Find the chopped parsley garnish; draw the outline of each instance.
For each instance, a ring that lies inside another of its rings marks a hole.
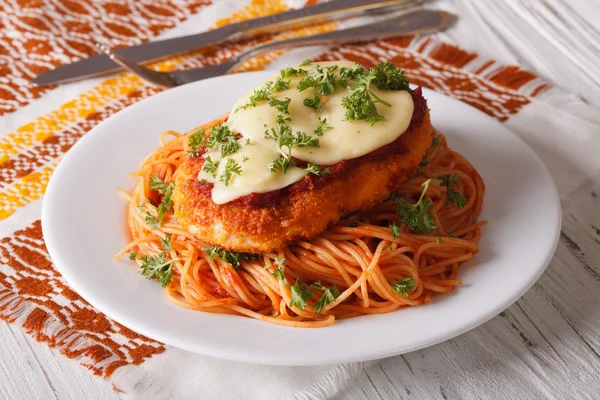
[[[390,290],[404,297],[408,297],[408,295],[416,288],[416,284],[412,276],[408,276],[400,280],[393,280],[389,282],[391,286]]]
[[[250,158],[248,156],[244,156],[242,162],[245,162],[249,160]]]
[[[196,150],[202,146],[206,141],[205,129],[204,128],[200,128],[200,129],[193,133],[188,136],[188,144],[189,146],[192,150]]]
[[[129,254],[129,259],[132,260],[136,260],[137,256],[137,253],[135,251],[131,251]]]
[[[323,67],[318,65],[314,65],[314,68],[309,71],[304,76],[297,84],[297,89],[301,92],[312,87],[316,94],[322,96],[327,96],[334,92],[337,80],[335,72],[337,70],[337,66],[331,66]]]
[[[284,265],[286,262],[286,258],[284,257],[282,258],[276,258],[275,261],[276,264],[282,266],[280,265]]]
[[[196,157],[200,155],[200,152],[196,151],[186,151],[186,155],[189,159],[190,158]]]
[[[334,128],[327,124],[327,119],[325,118],[319,118],[319,123],[313,133],[317,136],[321,136],[326,132]]]
[[[458,186],[460,181],[460,177],[459,173],[456,173],[451,176],[447,175],[440,176],[439,178],[441,185],[447,187],[446,196],[446,207],[448,207],[450,203],[454,204],[458,208],[463,208],[466,203],[466,199],[460,191],[456,190],[451,187],[453,185]]]
[[[210,260],[213,260],[217,257],[230,264],[232,268],[237,269],[241,268],[241,261],[248,260],[254,260],[259,258],[262,256],[259,254],[255,254],[243,252],[228,251],[215,246],[206,249],[202,251],[208,255]]]
[[[434,220],[429,213],[429,210],[433,207],[433,203],[431,200],[424,197],[430,184],[433,179],[429,179],[422,184],[423,190],[419,199],[414,205],[408,202],[402,197],[400,197],[395,200],[398,204],[396,212],[401,222],[407,225],[414,233],[421,234],[428,233],[436,229],[437,227]]]
[[[251,143],[251,139],[249,138],[247,138],[245,142],[246,145],[250,145]]]
[[[232,174],[240,175],[242,173],[242,169],[235,159],[229,158],[221,175],[219,180],[227,187],[231,178]]]
[[[216,175],[217,169],[219,165],[219,161],[213,162],[210,156],[206,156],[202,169],[205,172],[212,175],[214,179],[215,176],[216,178]]]
[[[332,288],[327,288],[319,282],[316,282],[311,285],[312,288],[324,291],[321,297],[313,306],[314,311],[320,314],[324,307],[334,302],[336,298],[340,296],[341,292],[339,290],[334,284]]]
[[[237,141],[238,137],[226,124],[222,124],[215,127],[211,130],[211,134],[206,143],[206,148],[209,149],[220,147],[221,157],[225,157],[234,154],[239,150],[240,146]]]
[[[290,158],[285,157],[283,156],[279,156],[271,161],[267,166],[272,173],[276,172],[280,170],[285,174],[286,174],[288,169],[293,166],[295,166],[295,165],[294,161]]]
[[[355,228],[359,226],[359,223],[357,222],[353,222],[355,221],[348,223],[348,225],[346,226],[350,227]]]
[[[172,237],[169,235],[165,235],[165,237],[161,239],[160,240],[161,245],[161,249],[166,252],[171,251],[172,249]]]
[[[290,80],[285,80],[280,77],[278,77],[273,86],[273,92],[280,92],[286,90],[290,88]]]
[[[400,236],[400,227],[394,223],[390,223],[390,227],[392,235],[394,240],[398,239]]]
[[[301,66],[307,66],[311,65],[311,63],[310,59],[306,58],[305,58],[300,65]]]
[[[158,279],[163,287],[169,286],[173,273],[172,264],[179,259],[167,260],[166,252],[152,257],[150,257],[144,254],[139,257],[139,261],[141,262],[140,271],[141,274],[148,279]]]
[[[208,184],[209,182],[207,179],[203,178],[198,181],[202,184]]]
[[[295,77],[299,75],[302,75],[305,71],[299,69],[288,67],[280,71],[280,75],[281,79],[283,79]]]
[[[291,287],[291,297],[290,306],[298,308],[301,312],[306,306],[306,300],[310,299],[312,295],[307,285],[298,279],[296,279],[295,283]]]
[[[303,100],[303,102],[304,106],[315,109],[315,110],[320,111],[322,107],[323,101],[322,102],[322,97],[316,94],[312,97],[308,97]]]
[[[429,159],[428,159],[430,155],[437,146],[441,143],[439,139],[435,136],[432,140],[432,144],[423,156],[421,161],[418,165],[417,171],[416,169],[417,174],[420,173],[421,168],[423,168],[429,165]]]
[[[351,68],[341,67],[338,82],[342,86],[347,86],[349,80],[357,80],[360,76],[364,75],[364,68],[359,64],[355,62]]]
[[[273,97],[269,99],[269,104],[270,106],[275,108],[280,114],[281,118],[285,121],[291,121],[291,118],[289,112],[289,105],[291,101],[291,99],[287,97],[286,96],[285,100],[280,100]]]
[[[406,91],[410,91],[409,81],[405,76],[403,71],[390,62],[381,62],[369,72],[375,77],[372,82],[378,89],[383,90]]]
[[[308,146],[319,147],[319,140],[310,136],[303,132],[298,132],[294,135],[290,126],[281,123],[275,128],[265,131],[265,138],[275,141],[276,147],[284,152],[285,154],[276,158],[267,165],[272,173],[281,170],[284,174],[287,172],[288,168],[295,165],[292,159],[292,149],[296,146],[301,147]]]
[[[235,111],[236,112],[241,109],[245,110],[250,107],[256,107],[258,102],[263,101],[269,100],[272,93],[272,82],[267,82],[263,87],[259,89],[255,89],[253,93],[250,97],[248,103],[244,105],[238,107]]]
[[[317,165],[312,163],[309,163],[305,170],[306,171],[310,173],[314,174],[318,176],[330,175],[332,174],[331,169],[327,168],[323,170]]]
[[[283,283],[287,283],[286,278],[284,272],[284,268],[283,266],[276,269],[272,272],[272,275],[277,279],[283,282]]]
[[[274,318],[275,318],[279,317],[280,313],[281,312],[277,311],[275,312],[270,316]]]
[[[152,174],[149,184],[150,189],[158,192],[162,197],[161,201],[157,208],[157,217],[148,212],[146,212],[145,222],[154,229],[161,228],[164,217],[171,209],[173,204],[172,197],[173,191],[175,187],[175,184],[171,182],[167,183],[163,181],[156,175]]]
[[[437,237],[436,239],[436,243],[439,244],[443,243],[443,241],[441,237]]]
[[[382,115],[379,114],[376,107],[376,102],[391,107],[391,105],[376,95],[370,90],[370,86],[375,77],[372,71],[367,75],[358,77],[354,85],[349,88],[349,94],[342,99],[342,105],[346,110],[345,116],[348,121],[365,120],[372,126],[376,123],[385,119]]]
[[[457,238],[457,236],[450,232],[448,232],[446,236],[452,238]]]

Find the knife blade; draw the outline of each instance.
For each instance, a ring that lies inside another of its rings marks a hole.
[[[335,0],[299,9],[231,24],[212,30],[185,36],[146,43],[116,50],[117,53],[137,63],[142,63],[198,49],[230,40],[238,39],[263,32],[277,31],[287,26],[313,20],[317,18],[348,16],[355,13],[383,7],[420,4],[424,0]],[[44,72],[33,79],[33,83],[41,86],[46,85],[72,82],[116,72],[122,69],[105,54],[99,54]]]

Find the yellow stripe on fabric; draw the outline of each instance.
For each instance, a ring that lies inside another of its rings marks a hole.
[[[49,137],[55,132],[82,118],[96,112],[112,100],[141,88],[144,84],[137,76],[129,74],[122,74],[117,77],[106,80],[96,87],[47,115],[19,128],[10,140],[0,142],[0,149],[7,149],[7,154],[15,154],[21,150]],[[0,192],[0,220],[4,219],[13,214],[15,210],[41,197],[45,191],[49,179],[57,164],[54,162],[21,178]],[[221,20],[217,23],[229,23],[285,10],[285,4],[279,0],[253,0],[248,6],[226,19]],[[327,23],[277,35],[277,38],[295,37],[330,31],[336,29],[336,23]],[[262,69],[284,52],[274,52],[256,58],[239,67],[239,70],[249,71]],[[163,71],[170,70],[185,60],[189,57],[179,57],[157,64],[156,68]]]
[[[15,210],[24,206],[27,204],[40,198],[45,191],[47,185],[50,177],[59,162],[55,162],[46,166],[40,170],[25,176],[18,181],[14,183],[0,193],[0,220],[4,219],[13,214]]]
[[[99,85],[87,92],[82,94],[75,99],[62,105],[57,109],[24,125],[0,140],[0,163],[7,161],[11,156],[52,136],[56,132],[79,120],[88,116],[104,106],[113,99],[126,95],[145,85],[136,75],[128,74],[122,74],[116,77],[105,80]],[[171,70],[182,57],[178,58],[162,62],[155,67],[161,70]]]

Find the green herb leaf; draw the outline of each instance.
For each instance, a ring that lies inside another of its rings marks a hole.
[[[316,94],[312,97],[304,98],[303,102],[304,106],[315,109],[315,110],[320,111],[322,107],[322,97]]]
[[[313,306],[314,311],[320,314],[324,307],[332,303],[339,297],[341,293],[338,288],[334,284],[332,288],[328,288],[324,286],[320,282],[316,282],[310,286],[318,290],[322,290],[323,293],[320,299]]]
[[[311,65],[311,63],[310,59],[306,58],[305,58],[300,65],[301,66],[307,66]]]
[[[144,254],[139,257],[141,263],[140,270],[141,274],[148,279],[158,279],[164,288],[170,283],[173,273],[172,264],[179,259],[167,260],[167,256],[165,252],[160,254],[152,257],[150,257]]]
[[[215,246],[206,249],[202,251],[208,255],[210,260],[213,260],[217,258],[221,258],[224,261],[230,264],[232,268],[237,269],[241,268],[241,261],[248,260],[252,261],[258,259],[263,256],[259,254],[255,254],[243,252],[228,251]]]
[[[357,80],[360,76],[365,75],[364,69],[359,63],[355,63],[351,68],[343,67],[341,68],[338,80],[338,84],[344,87],[348,85],[348,80]]]
[[[405,76],[403,71],[390,62],[381,62],[376,67],[371,70],[371,74],[374,76],[373,83],[379,90],[410,91],[409,81]]]
[[[193,150],[197,150],[199,148],[205,143],[207,139],[205,134],[205,130],[204,128],[200,128],[200,129],[193,133],[188,136],[188,143],[189,147]]]
[[[427,151],[423,156],[421,161],[418,165],[418,167],[416,171],[417,174],[419,174],[421,169],[429,165],[429,157],[435,148],[436,147],[441,143],[439,139],[435,136],[432,140],[432,144],[431,145]]]
[[[323,67],[315,64],[312,69],[306,73],[302,79],[297,83],[297,89],[301,92],[312,87],[316,94],[322,96],[327,96],[335,91],[337,79],[335,73],[337,66],[331,66]]]
[[[273,86],[273,92],[279,92],[290,89],[290,80],[284,80],[280,77],[278,77]]]
[[[276,258],[275,261],[276,264],[282,266],[280,265],[284,265],[286,262],[286,258],[284,257],[282,258]]]
[[[424,198],[424,197],[432,180],[431,178],[422,184],[423,191],[417,203],[413,204],[409,203],[402,196],[395,201],[399,204],[398,205],[396,212],[401,222],[407,225],[414,233],[421,234],[428,233],[436,229],[437,227],[432,217],[430,216],[429,211],[433,206],[432,200]]]
[[[239,150],[240,146],[237,140],[238,138],[236,134],[225,124],[221,124],[213,128],[205,146],[207,149],[211,149],[219,147],[221,153],[221,157],[226,157],[226,156],[234,154]]]
[[[229,158],[221,175],[219,180],[224,183],[225,186],[228,186],[232,174],[240,175],[242,172],[242,170],[240,166],[235,159],[231,158]]]
[[[291,287],[291,297],[290,306],[298,308],[301,312],[306,306],[306,300],[310,299],[312,294],[306,284],[301,281],[298,278],[295,283]]]
[[[272,82],[268,82],[261,88],[254,90],[253,95],[251,95],[247,104],[238,107],[235,111],[236,112],[241,109],[245,110],[250,107],[256,107],[259,102],[268,100],[272,93]]]
[[[349,95],[342,98],[342,105],[346,110],[345,116],[348,121],[363,120],[367,121],[372,126],[377,122],[386,119],[379,114],[376,107],[376,102],[388,106],[392,106],[374,94],[370,89],[370,84],[375,77],[371,73],[366,76],[360,76],[352,87],[349,88]]]
[[[284,267],[279,267],[272,272],[272,275],[277,279],[285,283],[287,283],[284,271]]]
[[[219,165],[219,161],[213,162],[210,156],[206,156],[202,169],[205,172],[211,175],[212,175],[214,179],[216,176],[217,169]]]
[[[332,174],[331,169],[327,168],[323,170],[317,165],[312,163],[309,163],[307,167],[306,166],[305,171],[307,171],[318,176],[330,175]]]
[[[457,236],[450,232],[448,232],[446,236],[452,238],[457,238]]]
[[[279,170],[284,174],[286,174],[288,169],[293,166],[295,166],[295,164],[293,160],[289,158],[281,156],[279,156],[271,161],[267,166],[272,173],[276,172]]]
[[[416,288],[416,284],[412,276],[408,276],[400,280],[394,280],[389,282],[391,286],[390,291],[394,291],[395,293],[399,294],[404,297],[408,297],[408,295]]]
[[[291,118],[289,112],[289,105],[291,101],[292,100],[288,97],[287,97],[283,100],[281,100],[277,99],[273,97],[269,99],[269,105],[277,110],[285,121],[291,121]]]
[[[160,240],[161,245],[161,249],[166,252],[171,251],[172,249],[172,237],[169,235],[165,235],[165,237],[161,239]]]
[[[171,199],[175,185],[173,182],[167,183],[163,181],[156,175],[152,174],[149,184],[150,188],[158,192],[162,197],[161,201],[157,208],[157,218],[147,211],[145,220],[148,225],[155,229],[161,228],[163,220],[167,213],[171,210],[173,203]]]
[[[325,118],[319,118],[319,123],[317,127],[314,131],[315,136],[321,136],[326,132],[334,128],[327,124],[327,119]]]
[[[297,132],[294,141],[293,145],[295,145],[299,147],[304,147],[308,146],[315,147],[320,147],[319,140],[318,138],[314,138],[310,136],[303,132]]]
[[[129,259],[132,260],[136,260],[137,256],[137,253],[134,251],[133,251],[129,253]]]
[[[390,223],[390,227],[392,235],[394,240],[398,239],[400,236],[400,227],[394,223]]]
[[[456,190],[450,187],[453,185],[458,186],[460,181],[460,177],[459,173],[456,173],[451,176],[449,175],[444,175],[439,177],[442,186],[447,186],[446,197],[446,207],[448,207],[450,203],[454,204],[458,208],[463,208],[466,203],[466,199],[463,194]]]
[[[439,244],[443,243],[442,239],[441,237],[437,237],[436,239],[436,243]]]

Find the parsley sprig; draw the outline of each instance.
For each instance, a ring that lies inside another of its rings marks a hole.
[[[321,313],[324,307],[332,303],[339,297],[341,293],[338,288],[334,284],[332,288],[328,288],[321,284],[320,280],[319,282],[312,283],[311,287],[317,290],[322,290],[323,292],[321,297],[313,306],[314,312]]]
[[[151,257],[144,254],[137,259],[141,262],[140,269],[140,273],[148,279],[158,279],[163,287],[167,287],[171,280],[173,273],[172,264],[179,259],[167,260],[167,253],[161,253]]]
[[[228,158],[222,173],[219,180],[227,187],[231,178],[232,174],[240,175],[242,172],[242,168],[234,158]]]
[[[229,251],[218,247],[214,246],[202,251],[208,255],[210,260],[213,260],[217,258],[221,258],[224,261],[230,264],[232,268],[237,270],[241,268],[241,261],[248,260],[254,260],[260,258],[261,256],[260,254],[256,254],[243,252]]]
[[[265,131],[265,139],[269,139],[274,141],[277,148],[281,150],[284,154],[276,158],[269,163],[268,166],[271,172],[281,171],[285,174],[290,167],[295,165],[292,159],[292,151],[294,147],[304,147],[306,146],[319,147],[319,139],[310,136],[303,132],[293,133],[292,128],[284,123],[279,123],[275,128]]]
[[[412,276],[408,276],[400,280],[393,280],[389,282],[391,286],[390,290],[404,297],[408,297],[408,295],[416,288],[416,284]]]
[[[395,201],[398,203],[396,213],[400,219],[400,221],[408,226],[414,233],[421,234],[429,233],[437,228],[434,220],[429,213],[429,211],[433,206],[433,201],[424,197],[433,179],[429,179],[422,184],[423,190],[418,201],[414,204],[409,203],[404,197],[396,197]]]
[[[466,203],[466,199],[463,194],[459,191],[450,187],[453,185],[458,187],[460,181],[460,177],[459,173],[456,173],[451,176],[449,175],[443,175],[439,177],[441,185],[447,187],[446,196],[446,207],[448,207],[450,203],[454,204],[458,208],[463,208]]]
[[[304,170],[308,172],[318,176],[331,175],[332,173],[330,169],[329,168],[321,169],[318,165],[311,163],[310,162]]]
[[[172,196],[175,185],[172,181],[168,183],[163,181],[156,175],[152,173],[149,183],[150,189],[158,192],[162,197],[161,201],[157,208],[157,216],[155,216],[149,212],[146,212],[145,221],[151,228],[157,229],[161,227],[165,216],[171,209],[173,205]]]
[[[418,165],[418,167],[416,171],[417,174],[419,174],[422,168],[427,167],[429,164],[429,158],[431,154],[434,150],[441,142],[437,137],[434,137],[430,146],[426,152],[422,157],[422,159]]]
[[[322,136],[325,132],[329,131],[334,128],[332,126],[328,125],[327,120],[326,118],[319,118],[319,123],[315,129],[313,133],[317,136]]]
[[[310,299],[312,295],[311,291],[306,284],[299,279],[296,279],[295,283],[291,287],[291,297],[290,306],[298,308],[301,312],[306,306],[306,300]]]
[[[187,154],[188,157],[194,157],[199,155],[198,150],[207,140],[204,127],[192,133],[188,137],[188,145],[192,151],[188,151]]]
[[[236,153],[240,148],[237,135],[225,124],[220,125],[216,126],[211,130],[211,134],[206,143],[206,148],[209,149],[220,148],[221,157],[225,157]]]

